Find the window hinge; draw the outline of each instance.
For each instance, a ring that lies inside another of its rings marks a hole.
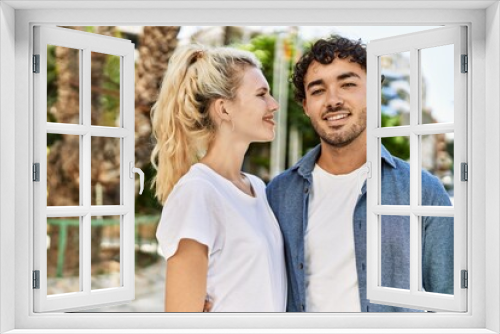
[[[38,163],[34,163],[33,166],[33,181],[38,182],[40,181],[40,164]]]
[[[461,181],[468,181],[468,164],[466,163],[461,163]]]
[[[33,289],[40,289],[40,271],[38,270],[34,270],[33,273]]]
[[[40,55],[36,54],[34,55],[33,56],[33,73],[40,73]]]
[[[468,73],[468,56],[466,55],[461,55],[461,73]]]
[[[461,288],[464,289],[468,288],[468,271],[466,270],[462,270],[461,273]]]

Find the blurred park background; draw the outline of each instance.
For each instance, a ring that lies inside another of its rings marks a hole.
[[[136,300],[128,304],[92,310],[98,312],[163,312],[165,265],[156,241],[155,233],[162,207],[155,198],[150,186],[155,172],[150,163],[150,155],[154,144],[151,137],[150,110],[156,99],[163,75],[170,57],[177,46],[188,43],[198,43],[211,46],[229,46],[254,52],[263,64],[263,71],[280,106],[276,139],[271,143],[251,144],[242,168],[247,172],[257,175],[267,182],[277,174],[290,167],[319,142],[300,106],[293,99],[293,90],[289,79],[294,64],[309,45],[319,38],[337,34],[367,42],[371,39],[428,29],[433,27],[361,27],[357,30],[353,27],[250,27],[228,26],[197,27],[161,26],[94,26],[66,28],[128,39],[135,44],[135,152],[136,166],[145,172],[144,193],[135,199],[136,246],[135,261],[136,283]],[[51,45],[48,49],[48,66],[47,85],[48,89],[47,122],[79,123],[79,51]],[[54,294],[78,291],[80,256],[78,247],[79,233],[78,220],[56,218],[47,221],[48,294]],[[47,161],[48,167],[47,206],[79,205],[79,140],[79,136],[49,134],[47,138]],[[91,83],[92,125],[117,126],[120,121],[120,57],[92,52]],[[120,216],[114,217],[93,217],[92,222],[92,289],[120,286]],[[385,79],[381,91],[382,126],[396,126],[409,124],[410,84],[409,54],[393,54],[380,60]],[[120,205],[120,144],[118,139],[95,137],[92,141],[92,205]],[[422,166],[441,179],[452,199],[453,195],[453,135],[442,135],[422,137]],[[426,123],[453,122],[453,97],[443,87],[447,85],[453,87],[453,76],[446,84],[432,77],[433,70],[429,69],[423,87],[422,121]],[[409,138],[405,137],[384,138],[382,142],[392,154],[405,160],[409,160]],[[445,50],[441,49],[436,53],[442,55]],[[439,98],[432,98],[435,90]]]

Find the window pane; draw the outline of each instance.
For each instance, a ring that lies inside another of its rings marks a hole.
[[[80,217],[72,217],[68,218],[47,218],[47,294],[49,295],[81,291],[80,282],[80,231]]]
[[[410,101],[410,51],[381,56],[380,59],[381,72],[383,78],[381,93],[381,127],[389,127],[394,126],[409,125]]]
[[[80,136],[73,135],[47,134],[47,206],[76,206],[80,205]]]
[[[454,193],[454,161],[453,157],[454,149],[454,133],[446,133],[448,134],[426,135],[421,136],[421,143],[422,169],[427,171],[438,179],[437,183],[433,180],[429,178],[425,178],[425,171],[422,177],[422,192],[421,205],[442,206],[448,206],[453,205]],[[436,197],[436,193],[442,195]],[[434,198],[434,200],[429,199]]]
[[[47,45],[47,121],[50,122],[80,124],[80,112],[79,114],[80,96],[79,92],[80,84],[80,74],[79,70],[80,64],[80,50],[59,46]]]
[[[454,217],[421,217],[422,221],[422,291],[449,294],[453,294],[454,266]]]
[[[91,251],[91,261],[92,269],[91,288],[92,290],[117,287],[121,287],[120,274],[120,254],[121,216],[106,216],[102,217],[98,216],[91,219],[91,236],[92,240]]]
[[[94,52],[91,52],[91,124],[101,126],[111,126],[115,127],[120,126],[120,63],[121,57],[117,56]]]
[[[390,159],[397,158],[409,163],[410,155],[410,140],[408,136],[399,136],[397,137],[389,137],[381,139],[382,144],[392,157],[388,157],[388,159],[382,159],[381,165],[382,163],[381,196],[381,205],[410,205],[410,197],[409,193],[410,189],[410,168],[408,163],[406,171],[404,172],[402,168],[400,173],[384,173],[384,168],[392,168]],[[395,184],[400,191],[396,193],[394,192]],[[404,178],[398,177],[395,175],[404,175],[408,176]],[[383,153],[381,157],[385,157]]]
[[[410,221],[409,216],[381,216],[381,286],[410,290]]]
[[[454,45],[443,46],[425,49],[420,50],[421,82],[421,124],[450,122],[454,122]]]
[[[161,255],[159,246],[157,242],[156,234],[157,226],[160,218],[159,214],[151,215],[147,215],[136,213],[135,222],[135,300],[125,304],[101,307],[94,309],[85,310],[85,312],[164,312],[164,297],[163,295],[165,287],[166,261]]]
[[[120,184],[120,138],[96,137],[92,137],[91,140],[92,167],[91,171],[92,175],[91,192],[91,205],[121,205]]]

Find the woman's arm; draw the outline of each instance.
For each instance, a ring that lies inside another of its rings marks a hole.
[[[202,312],[204,307],[206,292],[206,285],[208,269],[208,247],[192,239],[182,239],[175,254],[167,260],[167,269],[165,299],[165,312]]]

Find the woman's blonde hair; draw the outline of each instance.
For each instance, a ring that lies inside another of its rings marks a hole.
[[[176,183],[188,171],[192,164],[196,163],[206,151],[214,137],[217,127],[209,113],[210,105],[215,99],[222,98],[233,101],[236,96],[236,91],[240,85],[244,70],[249,66],[260,68],[261,64],[252,53],[231,48],[217,48],[209,49],[200,45],[190,45],[177,48],[170,60],[162,84],[158,98],[151,111],[152,125],[152,133],[156,141],[152,154],[151,161],[157,173],[152,186],[156,186],[156,196],[160,202],[164,203]]]

